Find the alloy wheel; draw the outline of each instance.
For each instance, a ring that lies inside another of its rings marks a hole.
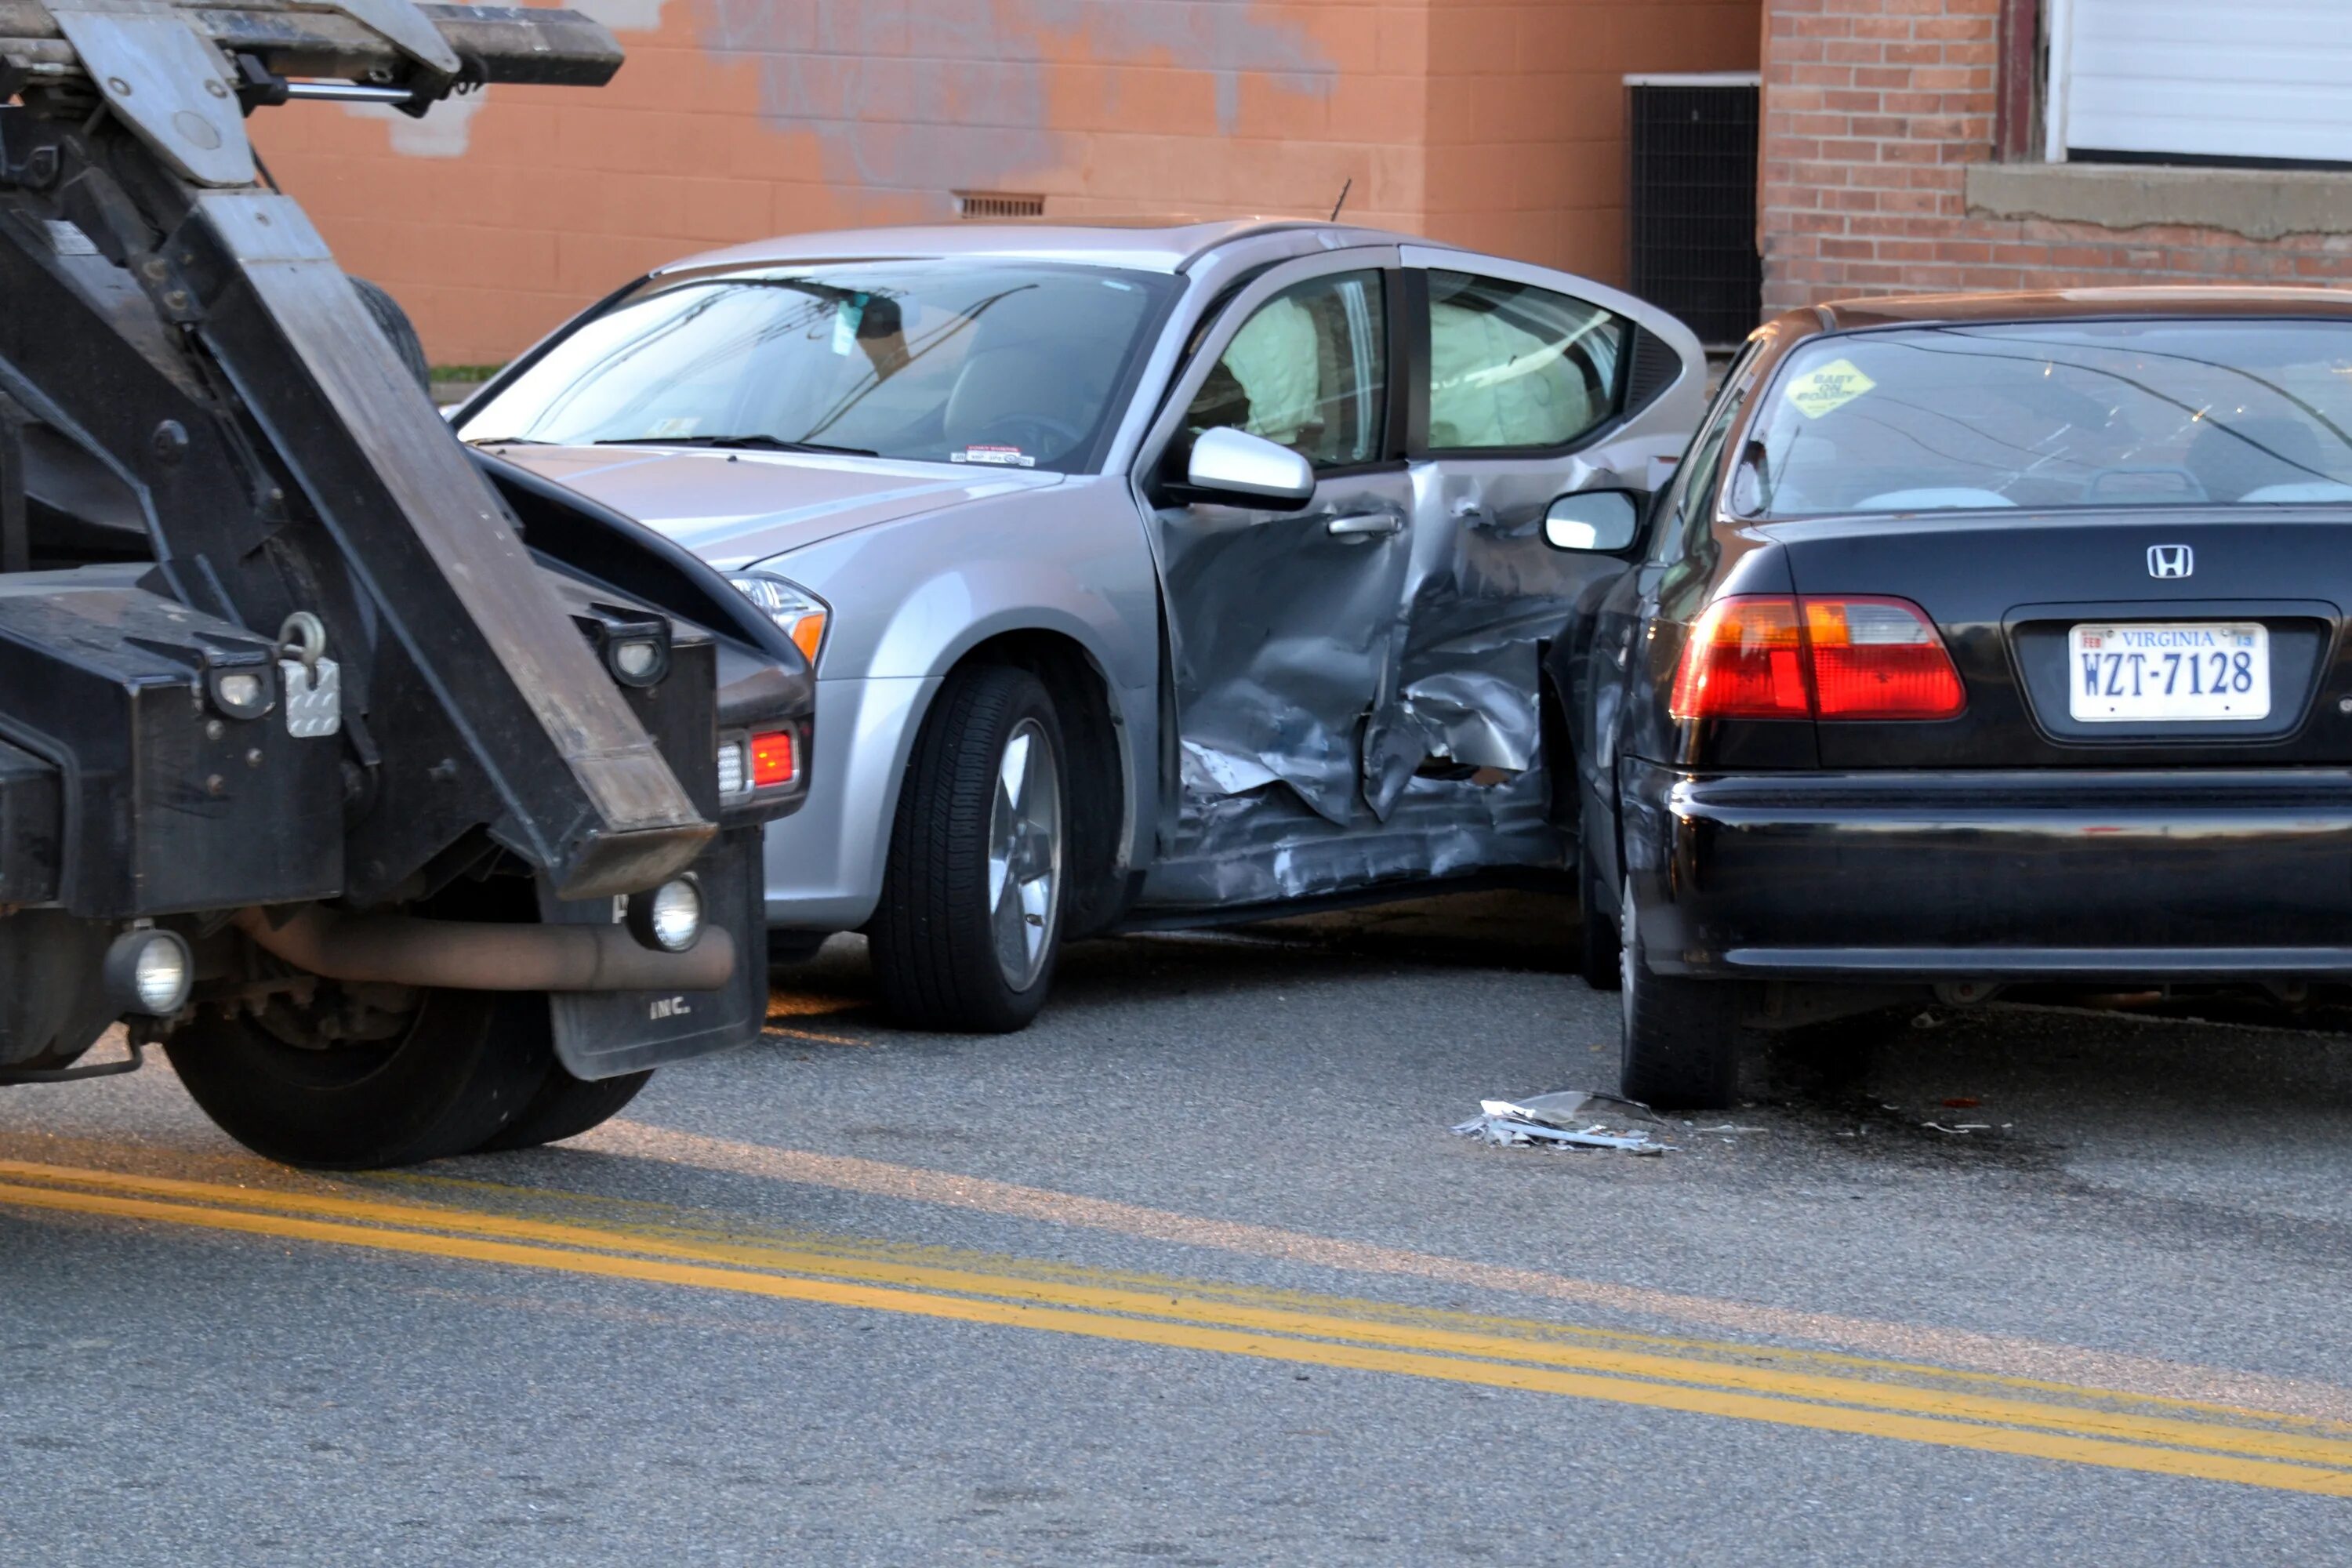
[[[1045,728],[1034,719],[1024,719],[1007,738],[998,766],[990,831],[987,891],[997,961],[1006,984],[1017,993],[1033,985],[1045,965],[1055,933],[1062,856],[1062,808],[1058,763]]]

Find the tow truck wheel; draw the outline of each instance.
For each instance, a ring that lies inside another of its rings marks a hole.
[[[479,1146],[482,1152],[513,1151],[535,1147],[577,1136],[609,1120],[633,1100],[653,1075],[651,1069],[600,1080],[581,1080],[558,1062],[551,1063],[541,1089],[522,1112]]]
[[[418,335],[408,314],[389,291],[371,280],[352,275],[350,280],[362,305],[385,335],[404,365],[429,395],[431,386],[430,366]]]
[[[1621,900],[1621,1094],[1658,1109],[1717,1109],[1728,1106],[1736,1097],[1742,1032],[1743,986],[1736,982],[1656,975],[1650,972],[1641,953],[1633,883],[1626,879]]]
[[[289,1164],[325,1169],[365,1169],[408,1164],[478,1149],[533,1109],[555,1065],[546,1001],[541,995],[338,986],[321,982],[306,1003],[274,996],[261,1012],[226,1016],[209,1007],[165,1045],[173,1068],[200,1108],[228,1134],[257,1153]]]
[[[1059,948],[1066,813],[1063,734],[1052,698],[1036,676],[1012,667],[986,666],[963,668],[950,679],[925,721],[899,793],[881,905],[867,929],[877,979],[887,1011],[903,1026],[1003,1033],[1024,1027],[1036,1016],[1048,991]]]

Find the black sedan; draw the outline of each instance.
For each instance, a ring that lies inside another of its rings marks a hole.
[[[1972,999],[2013,984],[2261,984],[2284,994],[2352,975],[2352,292],[2217,289],[1869,300],[1792,311],[1759,331],[1741,352],[1671,482],[1622,527],[1590,497],[1549,525],[1559,546],[1622,550],[1630,567],[1558,645],[1553,669],[1576,735],[1588,910],[1587,976],[1622,984],[1624,1091],[1662,1105],[1717,1106],[1734,1095],[1742,1031],[1835,1016],[1929,994]]]

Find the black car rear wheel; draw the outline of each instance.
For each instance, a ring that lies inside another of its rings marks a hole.
[[[1631,879],[1626,879],[1621,900],[1621,1094],[1658,1109],[1717,1109],[1729,1106],[1737,1096],[1745,988],[1737,983],[1656,975],[1649,971],[1641,952]]]
[[[1578,945],[1578,973],[1592,989],[1604,992],[1617,991],[1622,984],[1619,901],[1598,872],[1591,851],[1596,813],[1585,809],[1579,847],[1579,887],[1581,923]]]
[[[304,1001],[280,994],[260,1011],[225,1016],[209,1007],[166,1043],[173,1069],[202,1110],[229,1135],[261,1155],[295,1165],[326,1169],[369,1169],[409,1164],[480,1149],[532,1107],[555,1066],[546,999],[537,994],[344,987],[321,981]]]

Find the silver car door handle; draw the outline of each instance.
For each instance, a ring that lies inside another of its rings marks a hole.
[[[1325,524],[1328,535],[1339,538],[1368,538],[1392,535],[1402,531],[1403,525],[1401,517],[1387,513],[1370,513],[1334,517]]]

